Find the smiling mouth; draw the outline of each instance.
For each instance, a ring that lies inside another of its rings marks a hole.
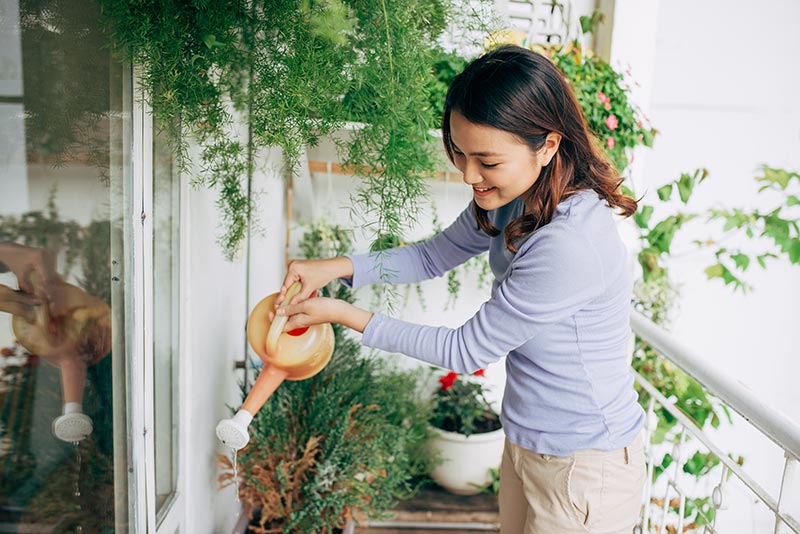
[[[495,187],[483,188],[472,187],[476,195],[484,195],[488,194],[496,189]]]

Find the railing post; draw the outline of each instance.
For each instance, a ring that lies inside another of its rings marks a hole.
[[[785,455],[786,459],[781,485],[780,493],[778,499],[775,526],[775,534],[787,534],[792,532],[786,524],[781,518],[781,514],[788,511],[788,503],[797,501],[800,497],[800,492],[797,481],[798,473],[798,460],[793,456],[787,452]]]

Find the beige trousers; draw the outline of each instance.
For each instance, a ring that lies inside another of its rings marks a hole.
[[[628,447],[612,451],[582,450],[570,456],[556,456],[537,453],[512,444],[506,439],[501,467],[499,503],[500,507],[501,534],[630,534],[640,515],[646,473],[642,433]]]

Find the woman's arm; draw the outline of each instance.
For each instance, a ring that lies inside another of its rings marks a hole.
[[[490,237],[478,228],[471,203],[450,226],[427,241],[374,253],[348,256],[352,263],[354,274],[349,284],[354,288],[377,283],[413,283],[441,276],[450,269],[489,249]]]
[[[315,298],[281,309],[278,313],[290,316],[285,330],[326,322],[339,323],[364,333],[363,345],[402,354],[461,373],[471,373],[496,361],[531,339],[546,325],[560,321],[575,313],[605,290],[603,267],[599,255],[588,239],[574,232],[543,232],[523,245],[513,263],[511,274],[497,287],[492,296],[471,319],[459,328],[436,327],[415,324],[372,313],[337,299]]]
[[[523,246],[512,264],[512,271],[471,319],[458,328],[425,326],[394,319],[378,313],[371,317],[365,329],[362,341],[364,345],[392,352],[398,352],[420,360],[462,373],[471,373],[498,360],[536,336],[544,326],[561,321],[574,314],[600,295],[605,288],[602,264],[599,256],[588,239],[575,233],[551,234],[530,238],[537,243],[532,247]]]

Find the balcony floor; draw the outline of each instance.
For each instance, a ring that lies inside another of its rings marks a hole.
[[[376,525],[356,528],[356,534],[448,534],[464,533],[465,528],[445,529],[445,524],[457,523],[475,525],[486,525],[478,532],[499,532],[499,519],[497,495],[481,494],[473,496],[460,496],[451,494],[438,487],[430,487],[422,490],[412,499],[400,502],[394,510],[395,518]],[[411,527],[403,525],[417,524]]]

